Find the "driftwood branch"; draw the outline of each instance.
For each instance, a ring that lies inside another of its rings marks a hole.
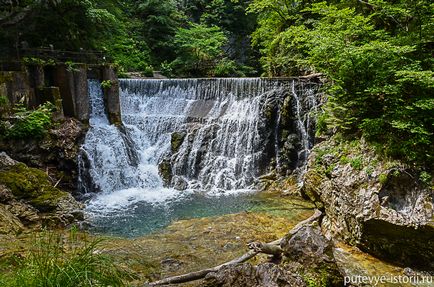
[[[280,243],[282,238],[275,241],[267,243],[255,242],[247,244],[251,250],[239,257],[230,261],[214,267],[176,276],[165,278],[164,279],[147,284],[144,286],[157,286],[182,283],[203,279],[208,273],[217,272],[224,266],[236,265],[244,262],[254,257],[260,253],[264,253],[274,255],[280,254],[281,252]],[[320,210],[315,210],[315,212],[312,216],[305,220],[299,223],[293,228],[287,233],[292,236],[297,232],[305,225],[313,222],[321,217],[322,213]]]
[[[280,246],[278,245],[268,243],[256,242],[252,242],[248,244],[248,248],[258,253],[271,254],[269,255],[279,256],[282,252],[282,250]]]

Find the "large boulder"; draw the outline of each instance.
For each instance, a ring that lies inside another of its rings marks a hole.
[[[286,287],[321,286],[340,287],[344,285],[343,277],[340,272],[336,263],[333,253],[333,243],[322,235],[321,230],[316,226],[304,226],[293,235],[289,234],[282,239],[280,246],[282,250],[282,256],[280,264],[268,263],[264,263],[254,266],[248,263],[232,266],[226,266],[222,268],[217,272],[209,273],[205,279],[205,286],[210,287],[239,287],[243,286],[266,287]]]
[[[343,278],[339,270],[334,257],[333,252],[334,245],[331,241],[325,238],[318,227],[309,226],[305,226],[292,236],[288,235],[281,240],[281,246],[284,256],[284,261],[288,263],[286,268],[291,267],[292,271],[302,275],[307,280],[310,282],[315,282],[319,286],[334,286],[338,287],[343,286]]]
[[[272,263],[266,263],[256,266],[252,266],[249,262],[241,265],[224,267],[215,273],[211,273],[206,276],[204,286],[209,287],[289,287],[302,287],[307,286],[301,276],[287,272],[281,267]]]
[[[41,170],[34,168],[30,168],[23,163],[17,162],[4,153],[0,153],[0,194],[1,216],[3,224],[0,232],[7,233],[16,233],[21,230],[23,226],[29,227],[40,226],[66,226],[72,223],[83,219],[82,205],[78,202],[68,193],[57,188],[46,173]]]
[[[331,139],[319,144],[310,155],[307,172],[304,177],[303,193],[317,204],[318,208],[323,208],[326,214],[322,222],[322,229],[327,236],[346,241],[374,255],[401,265],[407,265],[432,270],[434,266],[434,228],[432,224],[433,212],[433,197],[432,189],[418,180],[418,175],[410,168],[399,162],[381,158],[362,141],[356,141],[349,143],[342,142],[338,143]]]

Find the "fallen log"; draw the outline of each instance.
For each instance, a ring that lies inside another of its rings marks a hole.
[[[240,257],[234,259],[230,261],[214,267],[200,270],[181,275],[166,278],[150,283],[144,284],[145,287],[166,285],[171,284],[176,284],[194,281],[196,280],[203,279],[208,273],[217,272],[223,267],[242,263],[254,257],[259,253],[263,253],[275,255],[278,253],[281,254],[280,243],[282,238],[275,241],[267,243],[254,242],[247,245],[252,249]],[[315,210],[315,212],[312,216],[305,220],[300,222],[293,228],[287,233],[292,236],[297,232],[305,225],[313,222],[321,217],[322,213],[320,210]]]

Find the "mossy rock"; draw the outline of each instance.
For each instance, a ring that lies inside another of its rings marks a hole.
[[[22,224],[19,219],[6,208],[4,204],[0,204],[0,234],[16,234],[20,233],[23,229],[24,228]]]
[[[170,161],[171,160],[165,159],[161,161],[158,166],[159,170],[159,173],[166,186],[167,186],[171,183],[172,177],[172,167]]]
[[[30,168],[20,162],[19,164],[14,165],[0,171],[0,182],[12,191],[13,195],[19,199],[23,199],[40,211],[44,212],[53,210],[57,207],[59,200],[68,195],[66,193],[54,187],[49,180],[47,175],[41,170],[34,168]]]
[[[182,144],[185,138],[186,134],[185,132],[173,132],[171,135],[171,151],[173,154],[177,152]]]

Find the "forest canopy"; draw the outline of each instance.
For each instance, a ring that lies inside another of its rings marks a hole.
[[[427,0],[336,0],[332,1],[278,0],[130,0],[126,1],[108,0],[31,0],[25,1],[5,1],[0,12],[0,46],[2,55],[13,58],[23,43],[31,47],[53,46],[57,49],[70,50],[84,49],[104,52],[118,65],[120,73],[137,70],[148,76],[154,70],[160,70],[165,76],[293,76],[322,73],[327,80],[325,90],[328,101],[318,119],[318,128],[321,133],[339,132],[347,137],[363,136],[377,146],[385,154],[405,159],[413,163],[431,167],[434,160],[434,97],[433,49],[434,45],[434,4]]]

